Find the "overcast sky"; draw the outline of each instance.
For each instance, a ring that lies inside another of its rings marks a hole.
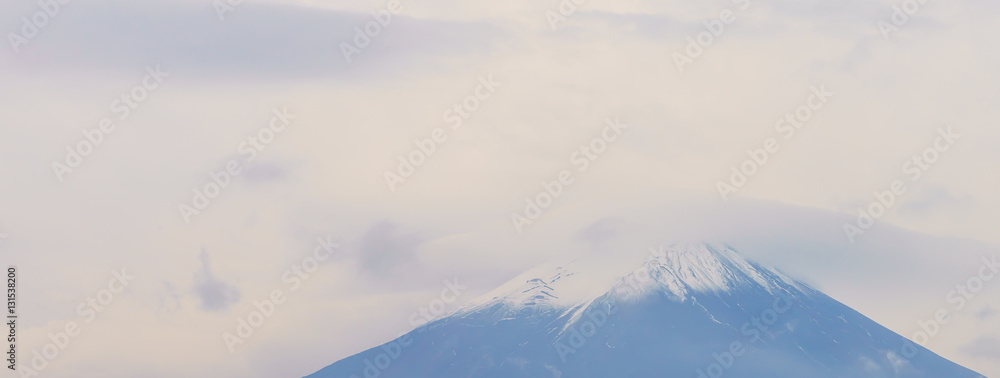
[[[537,263],[596,252],[612,258],[643,255],[650,246],[682,240],[717,240],[814,286],[900,334],[909,336],[939,308],[955,309],[945,295],[975,275],[983,257],[997,254],[1000,172],[998,88],[1000,3],[984,0],[928,2],[898,26],[892,24],[893,0],[585,1],[551,26],[559,1],[405,1],[366,46],[345,58],[345,43],[356,47],[357,32],[389,5],[383,1],[244,1],[221,15],[211,1],[82,1],[63,4],[38,27],[39,2],[18,0],[0,4],[0,203],[0,253],[5,264],[19,266],[22,364],[71,321],[82,330],[41,372],[50,377],[301,376],[411,330],[410,315],[436,298],[448,279],[469,287],[449,309],[489,291]],[[1000,376],[1000,279],[988,283],[926,347],[987,376]],[[276,289],[287,300],[231,354],[222,337]],[[906,186],[874,226],[851,242],[843,229],[898,179]],[[565,169],[574,179],[530,225],[512,223],[512,214],[525,215],[525,198],[534,198]],[[100,293],[123,267],[135,279],[90,321],[77,307]],[[736,192],[720,195],[719,184],[773,138],[776,148]],[[229,163],[240,169],[198,215],[184,209]],[[282,275],[326,245],[332,253],[294,288]],[[580,148],[607,134],[607,121],[618,120],[620,134],[582,168]],[[698,55],[689,44],[727,9],[733,17]],[[809,105],[816,90],[830,93],[793,132],[775,123]],[[106,120],[115,126],[77,165],[70,155]],[[403,178],[399,156],[409,156],[435,138],[434,151]],[[937,143],[941,147],[917,178],[908,162]],[[274,139],[255,148],[247,138],[263,133]],[[885,38],[880,19],[895,27]],[[678,55],[691,58],[678,69]]]

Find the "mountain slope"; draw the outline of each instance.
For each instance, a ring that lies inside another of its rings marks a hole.
[[[336,362],[309,377],[436,377],[640,377],[977,377],[981,376],[915,345],[846,306],[813,289],[778,272],[748,261],[726,246],[689,243],[654,252],[641,266],[616,280],[604,281],[576,263],[561,267],[533,270],[457,311],[386,344]]]

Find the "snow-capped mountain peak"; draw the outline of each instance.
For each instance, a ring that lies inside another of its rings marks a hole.
[[[610,264],[591,263],[582,258],[565,265],[540,266],[525,273],[462,309],[390,342],[342,360],[317,372],[314,377],[450,378],[465,377],[605,377],[722,376],[735,378],[768,377],[841,377],[914,378],[937,377],[974,378],[982,377],[909,341],[841,303],[778,272],[749,261],[725,245],[698,243],[677,245],[653,250],[644,261],[624,272],[611,272]]]
[[[689,293],[720,292],[730,291],[741,287],[758,286],[772,293],[781,286],[778,281],[783,281],[783,275],[771,269],[749,262],[728,246],[705,243],[676,244],[659,250],[652,250],[650,258],[638,269],[622,280],[626,283],[635,281],[651,283],[653,288],[666,291],[679,300],[687,298]]]
[[[744,288],[761,288],[772,293],[777,289],[784,287],[800,290],[804,285],[788,278],[779,272],[748,261],[727,245],[709,243],[686,243],[651,249],[643,264],[623,272],[610,272],[601,265],[579,260],[560,266],[543,265],[522,274],[495,290],[471,302],[465,309],[471,309],[501,302],[513,309],[540,305],[567,308],[590,302],[607,293],[623,301],[660,291],[676,301],[686,301],[693,293],[723,292]]]

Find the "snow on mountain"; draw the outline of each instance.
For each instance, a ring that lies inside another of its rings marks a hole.
[[[677,245],[653,251],[638,268],[619,273],[579,259],[561,266],[541,266],[523,274],[447,316],[388,343],[336,362],[310,377],[434,377],[846,377],[981,377],[910,342],[835,300],[775,270],[748,261],[728,246],[701,243]]]
[[[638,296],[653,291],[661,291],[682,302],[694,293],[723,292],[743,287],[761,288],[771,293],[786,287],[801,291],[807,286],[791,279],[778,271],[762,267],[746,260],[728,246],[704,243],[691,243],[650,250],[649,256],[643,264],[631,271],[607,274],[602,266],[587,266],[578,260],[563,266],[543,265],[518,276],[495,290],[470,302],[459,313],[467,312],[497,302],[503,302],[510,306],[529,306],[545,304],[558,307],[574,307],[607,294],[619,299]]]

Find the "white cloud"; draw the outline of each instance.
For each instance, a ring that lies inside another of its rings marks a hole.
[[[543,13],[558,2],[475,3],[451,1],[413,2],[354,63],[346,64],[336,46],[384,3],[295,1],[246,2],[220,23],[208,2],[73,2],[18,54],[0,45],[0,108],[5,117],[0,129],[0,230],[6,235],[0,251],[23,270],[27,343],[44,343],[48,328],[74,316],[75,303],[104,284],[103,272],[127,264],[143,279],[80,339],[81,348],[69,350],[49,372],[55,376],[171,376],[177,360],[211,375],[269,376],[303,374],[393,337],[408,326],[406,316],[434,293],[442,277],[464,277],[473,291],[485,292],[534,264],[587,251],[643,253],[652,242],[699,238],[726,241],[755,258],[800,277],[897,332],[912,334],[920,317],[948,304],[943,297],[1000,243],[995,215],[1000,209],[996,118],[999,52],[992,47],[998,5],[984,1],[933,2],[888,42],[879,35],[875,21],[890,14],[892,2],[757,1],[681,75],[670,57],[728,2],[589,1],[555,33],[549,29]],[[236,357],[229,357],[220,336],[249,305],[282,283],[280,274],[308,253],[318,235],[341,237],[344,247]],[[840,226],[899,174],[903,162],[931,142],[937,128],[951,125],[965,136],[857,246],[849,245]],[[825,84],[838,95],[774,155],[728,205],[719,202],[714,185],[761,140],[774,134],[774,120],[799,106],[813,85]],[[190,226],[182,222],[176,207],[237,153],[239,142],[262,127],[279,104],[295,112],[297,120]],[[139,80],[149,64],[160,64],[173,75],[63,183],[56,181],[50,166],[81,133],[111,114],[110,103]],[[569,162],[570,153],[598,133],[606,117],[618,117],[631,128],[520,237],[508,217]],[[442,121],[442,113],[473,90],[478,76],[492,73],[504,85],[395,194],[386,188],[382,174]],[[978,318],[968,309],[929,348],[988,375],[1000,374],[1000,364],[960,353],[977,335],[975,326],[1000,331],[997,317]],[[179,295],[202,265],[190,255],[204,246],[212,255],[211,275],[240,290],[240,300],[217,312],[201,311],[197,296]],[[0,4],[0,31],[17,30],[36,4]],[[165,347],[156,352],[136,346],[148,341]]]

